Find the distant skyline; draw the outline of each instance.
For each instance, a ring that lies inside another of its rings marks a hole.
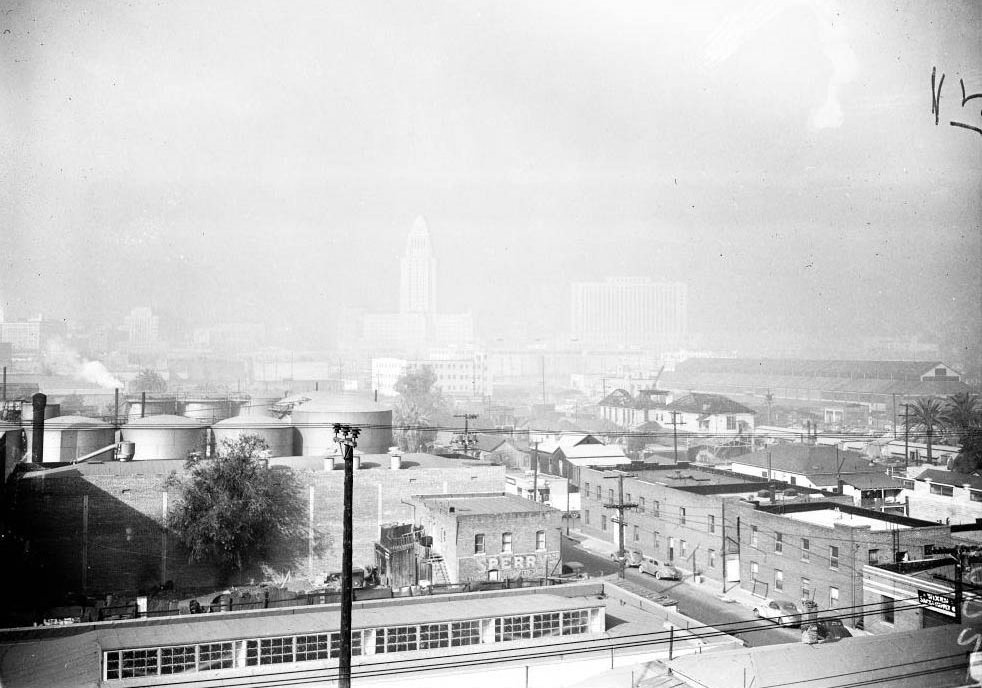
[[[283,8],[250,2],[137,5],[11,3],[0,19],[0,82],[12,97],[1,99],[0,158],[0,307],[10,318],[37,315],[119,322],[134,307],[150,305],[162,326],[260,320],[308,345],[333,342],[343,307],[395,312],[406,233],[417,215],[426,217],[439,270],[440,311],[473,311],[484,335],[526,322],[545,334],[569,327],[569,284],[621,275],[688,284],[689,327],[709,348],[753,347],[773,332],[833,346],[867,337],[913,335],[978,346],[982,333],[982,135],[946,124],[956,118],[982,127],[978,111],[960,107],[960,78],[970,93],[982,91],[982,5],[972,2],[719,2],[691,6],[642,3],[547,3],[509,8],[496,3],[299,3]],[[931,68],[945,74],[938,127],[931,111]]]

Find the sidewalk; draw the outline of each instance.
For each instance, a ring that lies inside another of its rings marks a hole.
[[[702,582],[695,581],[690,573],[681,581],[691,589],[705,595],[711,595],[724,602],[736,604],[747,609],[749,614],[763,602],[763,598],[756,596],[736,583],[728,583],[724,594],[722,581],[701,575]],[[618,550],[613,543],[585,534],[579,530],[571,529],[569,536],[579,542],[579,547],[596,555],[607,558]],[[677,567],[684,570],[682,566]]]

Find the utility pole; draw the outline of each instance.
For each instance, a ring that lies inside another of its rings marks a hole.
[[[767,454],[768,470],[767,468],[768,476],[768,492],[770,496],[770,501],[772,505],[775,503],[775,499],[773,483],[772,468],[771,460],[772,458],[771,452],[772,451],[768,450]]]
[[[726,525],[725,506],[725,500],[721,499],[721,522],[722,540],[721,557],[722,579],[722,593],[726,593],[726,583],[727,573],[726,569],[727,553]]]
[[[469,420],[478,418],[478,414],[471,414],[466,413],[462,414],[455,414],[453,418],[463,418],[465,425],[464,432],[457,441],[458,446],[462,447],[462,453],[468,456],[471,445],[476,443],[476,439],[471,437],[469,430]]]
[[[604,476],[604,479],[618,479],[618,502],[614,503],[604,504],[605,508],[612,509],[617,511],[616,521],[618,525],[618,546],[619,576],[623,579],[625,564],[624,533],[626,525],[624,518],[624,512],[633,509],[639,506],[635,503],[624,503],[623,481],[625,477],[636,477],[633,474],[617,471],[617,475]]]
[[[342,450],[344,463],[344,483],[343,498],[341,608],[339,675],[339,688],[351,688],[351,661],[352,649],[351,644],[353,588],[352,583],[353,534],[353,486],[354,452],[360,432],[359,428],[334,423],[334,440]]]
[[[904,412],[905,435],[905,447],[904,460],[905,478],[907,477],[907,473],[909,456],[909,404],[904,402],[905,414]]]
[[[677,464],[678,462],[678,448],[677,425],[677,413],[679,412],[673,410],[671,413],[672,417],[673,433],[674,459],[674,463]]]
[[[538,454],[538,449],[539,441],[534,441],[533,460],[533,479],[532,498],[534,502],[538,502],[538,494],[537,487],[539,467]]]

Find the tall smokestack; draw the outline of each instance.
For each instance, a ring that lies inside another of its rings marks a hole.
[[[32,423],[33,427],[32,444],[32,463],[41,464],[43,460],[44,422],[46,403],[47,398],[45,394],[38,392],[32,396],[33,419]]]

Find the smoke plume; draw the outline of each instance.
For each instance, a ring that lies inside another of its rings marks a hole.
[[[51,371],[60,375],[67,375],[99,386],[108,389],[123,388],[124,384],[109,372],[105,365],[98,361],[86,359],[58,340],[48,342],[45,358],[45,362]]]

